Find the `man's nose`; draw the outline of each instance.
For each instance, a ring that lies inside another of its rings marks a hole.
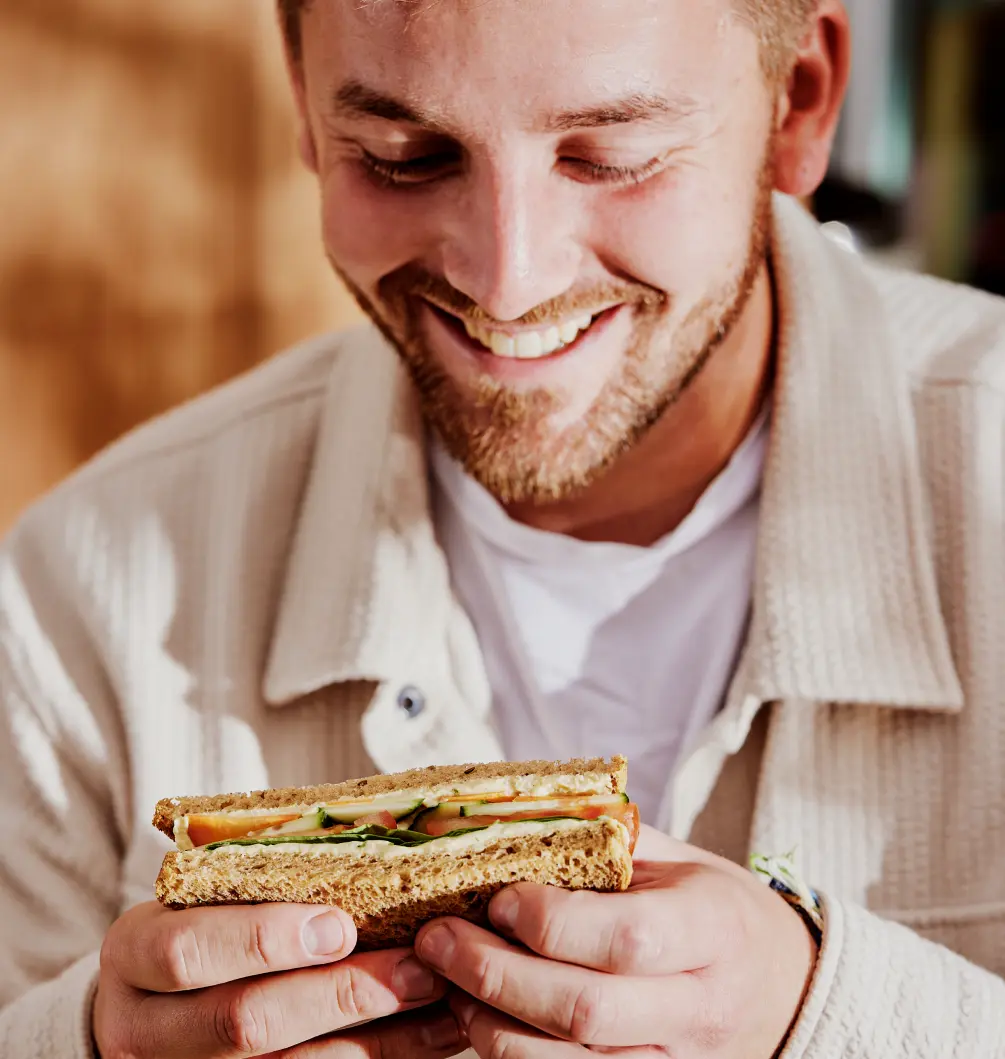
[[[442,261],[445,278],[496,321],[515,321],[544,303],[562,296],[574,285],[582,259],[568,211],[546,178],[536,179],[519,172],[496,172],[473,177],[467,194],[459,197],[448,224],[442,248]]]

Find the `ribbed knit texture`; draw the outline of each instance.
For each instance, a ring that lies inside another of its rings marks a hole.
[[[84,1058],[97,949],[120,911],[149,897],[166,841],[149,824],[160,797],[323,782],[424,764],[498,758],[502,753],[488,721],[490,695],[473,629],[449,591],[449,569],[429,517],[422,425],[404,375],[379,336],[369,329],[308,344],[127,438],[45,499],[22,520],[0,553],[0,921],[0,1056],[6,1059]],[[809,998],[787,1050],[796,1059],[970,1059],[1005,1056],[1005,578],[1005,306],[995,299],[926,279],[876,272],[828,241],[794,203],[778,200],[776,253],[782,337],[750,636],[726,706],[670,780],[675,833],[728,853],[797,851],[802,868],[828,899],[826,942]]]

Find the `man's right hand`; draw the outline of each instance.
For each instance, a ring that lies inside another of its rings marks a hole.
[[[129,911],[111,927],[102,949],[100,975],[93,1016],[94,1037],[102,1059],[219,1059],[282,1054],[283,1059],[367,1059],[390,1055],[404,1059],[443,1059],[463,1051],[453,1016],[442,1007],[407,1018],[363,1023],[422,1008],[444,997],[449,986],[416,960],[409,948],[351,955],[357,938],[352,918],[337,909],[290,905],[227,906],[171,911],[151,902]]]

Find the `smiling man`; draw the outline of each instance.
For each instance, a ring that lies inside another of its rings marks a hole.
[[[0,1053],[13,1059],[276,1056],[292,1059],[438,1059],[467,1050],[483,1059],[571,1059],[591,1053],[721,1059],[979,1059],[1005,1054],[1005,651],[1005,304],[928,279],[878,271],[828,240],[798,203],[824,176],[849,69],[847,15],[836,0],[283,0],[280,9],[304,160],[319,178],[327,255],[374,325],[311,342],[123,441],[30,512],[5,544],[0,572]],[[148,812],[164,794],[304,785],[435,762],[629,754],[632,792],[646,821],[631,892],[604,896],[518,886],[494,899],[491,931],[451,919],[427,925],[412,950],[356,954],[354,925],[341,911],[278,905],[167,912],[148,901],[163,849]],[[808,886],[774,855],[794,850]]]

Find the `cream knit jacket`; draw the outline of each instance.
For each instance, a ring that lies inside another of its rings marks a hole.
[[[309,344],[125,439],[29,512],[0,554],[0,1047],[3,1059],[86,1059],[97,949],[109,924],[126,906],[149,899],[164,843],[148,822],[159,797],[321,782],[424,764],[500,757],[488,717],[490,696],[473,628],[450,593],[448,568],[430,521],[421,421],[394,355],[367,329]],[[793,202],[777,200],[775,249],[780,308],[780,367],[762,509],[759,561],[748,641],[724,709],[670,777],[674,834],[731,856],[796,849],[802,870],[825,896],[827,927],[821,959],[785,1059],[993,1059],[1005,1051],[1005,303],[931,280],[877,272],[827,240]],[[404,689],[425,709],[401,710]]]

